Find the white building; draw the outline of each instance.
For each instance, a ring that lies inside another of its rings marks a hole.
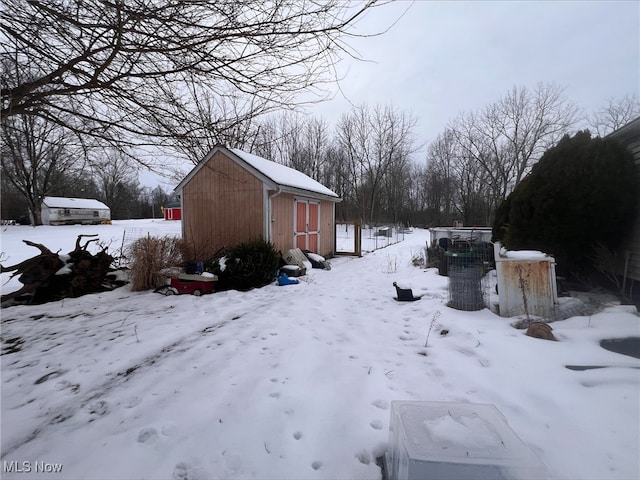
[[[52,197],[44,197],[41,206],[42,224],[48,225],[83,224],[97,224],[109,222],[111,218],[110,213],[110,208],[99,200],[80,198]]]

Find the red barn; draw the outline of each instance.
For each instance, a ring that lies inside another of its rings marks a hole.
[[[164,220],[181,220],[182,216],[182,212],[181,205],[178,201],[174,203],[170,203],[163,207]]]

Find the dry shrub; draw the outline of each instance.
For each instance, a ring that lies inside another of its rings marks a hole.
[[[188,242],[183,240],[179,243],[178,247],[180,250],[182,257],[185,262],[201,262],[205,263],[209,259],[213,258],[220,253],[222,249],[214,247],[213,239],[209,238],[199,239],[196,240],[192,234],[192,239]]]
[[[131,287],[133,291],[149,290],[160,286],[166,283],[166,276],[159,272],[165,269],[183,266],[183,257],[181,252],[184,251],[183,240],[173,237],[154,237],[148,236],[137,240],[130,245],[129,250],[129,256],[132,260],[132,264],[130,272]]]

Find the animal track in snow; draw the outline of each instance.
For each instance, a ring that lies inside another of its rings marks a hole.
[[[106,415],[109,411],[109,404],[105,401],[96,401],[87,405],[86,410],[89,414],[100,416]]]
[[[300,440],[298,439],[302,438],[302,433],[298,431],[297,431],[293,434],[293,438],[297,440]]]
[[[78,384],[74,384],[65,380],[60,380],[62,381],[57,382],[54,387],[55,390],[60,391],[67,389],[71,391],[72,393],[76,393],[80,390],[80,385]]]
[[[176,465],[172,474],[172,480],[190,480],[195,479],[192,468],[186,462],[181,462]]]
[[[389,404],[387,401],[380,399],[373,401],[372,404],[372,405],[380,409],[386,410],[389,408]]]
[[[322,462],[318,461],[314,461],[311,465],[314,470],[319,470],[321,468],[322,464]]]
[[[366,465],[370,464],[371,460],[369,453],[365,450],[361,450],[363,451],[358,452],[355,456],[361,463]]]
[[[163,435],[171,437],[171,436],[175,436],[178,432],[178,428],[175,425],[169,424],[168,425],[164,425],[161,430]]]
[[[139,404],[142,400],[139,396],[133,396],[126,399],[122,402],[122,406],[126,408],[132,408]]]
[[[156,441],[158,437],[158,431],[154,428],[143,428],[139,433],[137,439],[137,443],[152,443]]]
[[[370,421],[370,425],[373,429],[377,430],[381,430],[383,427],[383,425],[381,421],[379,420],[375,420],[371,422]]]
[[[276,398],[276,399],[280,397],[280,393],[276,392],[274,392],[269,394],[269,397]]]

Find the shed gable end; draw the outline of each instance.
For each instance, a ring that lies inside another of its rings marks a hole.
[[[221,248],[264,236],[264,190],[262,181],[225,155],[223,151],[217,150],[182,187],[182,218],[183,238],[203,256],[211,255]]]

